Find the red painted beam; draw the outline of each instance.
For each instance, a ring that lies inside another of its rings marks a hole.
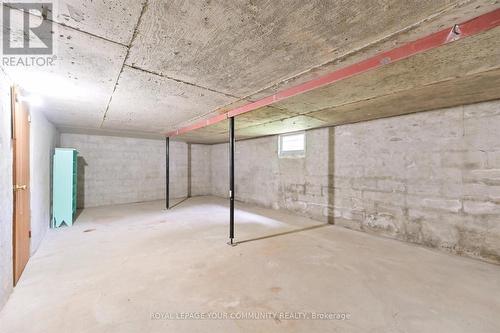
[[[348,66],[307,82],[291,87],[272,95],[229,111],[225,113],[177,130],[167,134],[167,136],[175,136],[219,122],[225,119],[258,109],[286,99],[339,81],[383,66],[444,45],[466,37],[474,35],[491,29],[500,25],[500,9],[495,10],[482,15],[468,21],[440,31],[385,52],[380,53],[363,61]]]

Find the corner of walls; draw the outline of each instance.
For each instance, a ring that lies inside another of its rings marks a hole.
[[[61,133],[61,147],[68,147],[75,148],[78,152],[78,208],[83,208],[158,200],[165,200],[165,140],[76,133]],[[186,197],[188,192],[188,146],[185,142],[170,141],[170,199]]]

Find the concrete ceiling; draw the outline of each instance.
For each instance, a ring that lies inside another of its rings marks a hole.
[[[237,116],[235,125],[237,139],[244,139],[261,136],[369,120],[496,99],[500,98],[500,26],[473,38],[467,38],[447,45],[336,83],[292,97],[283,101]],[[179,138],[191,142],[210,143],[225,142],[228,137],[227,123],[222,122],[180,135]]]
[[[374,54],[493,10],[500,7],[498,1],[472,0],[350,1],[285,1],[267,0],[225,1],[95,0],[91,1],[59,0],[54,5],[55,66],[23,68],[3,66],[4,71],[29,94],[41,95],[45,103],[40,108],[61,130],[103,132],[157,136],[246,103],[368,57]],[[367,119],[374,115],[383,116],[406,113],[500,97],[499,93],[480,85],[497,82],[500,32],[496,29],[432,51],[244,115],[237,117],[238,134],[243,138]],[[185,135],[180,139],[206,143],[226,140],[226,124],[217,124]],[[462,88],[464,97],[448,93]],[[21,21],[21,11],[14,20]],[[395,109],[391,103],[404,106]],[[406,98],[412,101],[408,104],[402,103]]]

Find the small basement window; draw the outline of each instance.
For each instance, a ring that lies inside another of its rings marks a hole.
[[[300,133],[283,134],[279,136],[279,157],[305,157],[305,132],[298,132]]]

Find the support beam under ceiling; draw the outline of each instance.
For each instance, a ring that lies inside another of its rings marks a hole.
[[[464,22],[442,30],[388,51],[380,53],[372,57],[365,60],[340,69],[320,77],[287,89],[254,102],[236,108],[227,112],[176,130],[167,134],[167,136],[172,137],[176,136],[218,123],[225,120],[272,104],[334,83],[384,66],[439,47],[467,37],[473,36],[491,29],[500,26],[500,9],[498,9]]]

